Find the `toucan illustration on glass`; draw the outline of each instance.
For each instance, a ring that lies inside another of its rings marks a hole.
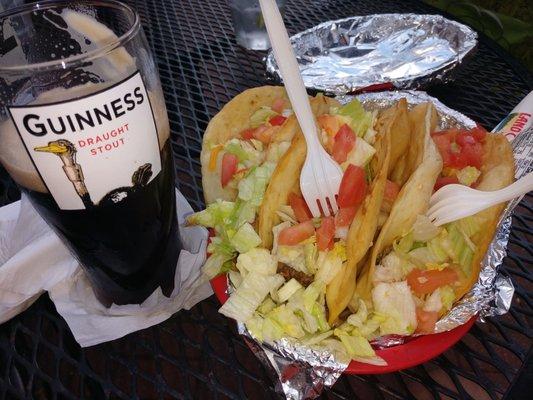
[[[96,205],[91,198],[84,181],[84,177],[81,165],[76,162],[76,147],[70,141],[63,139],[49,142],[46,146],[35,147],[34,150],[40,152],[48,152],[57,155],[63,163],[63,170],[69,180],[73,185],[76,191],[86,208],[92,208],[96,206],[115,204],[128,197],[129,194],[134,192],[138,189],[147,185],[152,175],[151,164],[147,163],[140,166],[132,175],[132,186],[128,187],[120,187],[113,190],[106,194]]]

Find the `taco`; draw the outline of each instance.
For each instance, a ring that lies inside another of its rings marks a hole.
[[[287,150],[298,126],[290,108],[290,103],[283,87],[271,86],[265,86],[247,90],[238,95],[226,104],[222,109],[210,122],[203,136],[202,147],[200,158],[202,170],[202,182],[205,200],[208,205],[218,200],[235,200],[237,193],[238,184],[248,170],[261,164],[266,160],[275,161]]]
[[[477,281],[482,261],[495,232],[504,205],[499,205],[467,218],[437,227],[425,216],[432,192],[447,183],[459,183],[485,190],[497,190],[512,183],[514,175],[514,160],[509,143],[501,134],[488,135],[480,126],[470,130],[453,129],[433,133],[435,109],[430,103],[413,108],[410,118],[419,131],[412,133],[422,138],[412,146],[419,149],[420,153],[410,155],[405,167],[414,169],[399,194],[371,252],[369,259],[358,280],[355,298],[359,306],[373,307],[373,312],[382,318],[379,329],[380,335],[395,334],[432,333],[438,319],[452,307],[472,286]]]

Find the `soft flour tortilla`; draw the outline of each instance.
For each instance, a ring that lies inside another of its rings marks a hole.
[[[291,192],[299,192],[299,186],[300,173],[304,163],[307,151],[305,139],[297,124],[296,123],[297,133],[293,138],[290,147],[278,163],[267,188],[264,195],[262,204],[259,210],[258,223],[258,233],[262,241],[262,246],[269,249],[272,247],[273,237],[272,228],[281,222],[277,212],[282,205],[288,204],[288,199]],[[340,103],[334,99],[320,95],[314,98],[310,98],[311,106],[313,113],[316,117],[329,112],[331,106],[339,107]]]
[[[237,190],[229,185],[222,189],[220,177],[222,152],[218,154],[217,165],[214,171],[209,170],[209,164],[212,148],[217,145],[222,145],[231,139],[240,137],[240,133],[245,129],[250,128],[250,116],[262,106],[271,106],[275,98],[285,98],[288,104],[290,104],[284,88],[280,86],[263,86],[246,90],[232,99],[217,113],[209,123],[203,137],[202,149],[200,157],[202,170],[202,182],[205,201],[207,205],[219,199],[226,200],[234,200],[237,194]],[[295,117],[291,116],[276,133],[272,141],[291,140],[298,127]]]

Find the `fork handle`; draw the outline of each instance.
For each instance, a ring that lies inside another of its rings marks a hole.
[[[533,172],[531,172],[516,181],[512,184],[504,188],[491,193],[492,197],[490,203],[492,205],[508,201],[521,196],[533,190]]]
[[[308,153],[314,153],[321,147],[317,133],[317,127],[315,119],[310,106],[308,95],[301,77],[299,67],[284,24],[275,0],[260,0],[260,4],[264,20],[272,46],[274,55],[282,76],[286,90],[295,114],[306,140]]]

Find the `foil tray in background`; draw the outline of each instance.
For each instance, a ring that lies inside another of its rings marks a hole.
[[[396,14],[376,14],[365,16],[356,16],[338,20],[325,22],[291,37],[291,42],[298,60],[302,77],[306,87],[333,93],[338,95],[374,89],[419,89],[436,82],[446,82],[452,79],[451,71],[461,63],[467,55],[472,54],[477,44],[477,34],[471,28],[438,15]],[[268,73],[277,79],[282,80],[272,49],[266,57],[266,68]]]

